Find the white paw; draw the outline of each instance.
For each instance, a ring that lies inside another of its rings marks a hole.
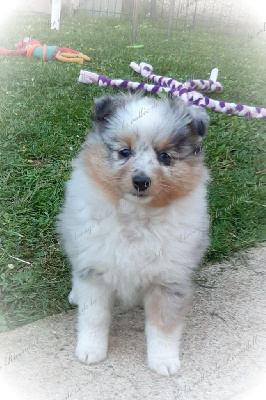
[[[84,363],[91,364],[99,362],[105,359],[107,355],[107,350],[105,349],[93,348],[86,346],[78,344],[76,348],[76,355],[79,360]]]
[[[158,374],[160,375],[167,376],[173,375],[177,373],[180,367],[180,361],[178,356],[174,356],[176,357],[149,357],[148,360],[149,368],[154,371]]]

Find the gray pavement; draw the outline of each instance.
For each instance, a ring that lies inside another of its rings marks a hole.
[[[242,253],[230,261],[202,268],[198,274],[194,299],[188,316],[181,347],[181,367],[177,376],[168,378],[158,376],[147,368],[144,328],[144,314],[141,308],[126,310],[116,308],[110,336],[109,353],[108,357],[104,362],[91,366],[81,364],[74,356],[76,310],[49,317],[13,331],[0,334],[0,400],[106,400],[118,399],[214,400],[266,400],[266,246],[261,246],[246,253]]]

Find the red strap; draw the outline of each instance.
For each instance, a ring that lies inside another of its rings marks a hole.
[[[26,49],[12,50],[1,48],[0,49],[0,54],[7,55],[15,55],[26,54],[27,50]]]

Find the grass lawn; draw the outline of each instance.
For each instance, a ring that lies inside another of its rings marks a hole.
[[[70,161],[76,155],[91,124],[90,114],[93,98],[113,90],[77,83],[80,65],[57,62],[45,62],[20,56],[11,58],[0,56],[0,128],[1,146],[0,203],[1,211],[0,240],[0,331],[8,330],[69,308],[67,297],[70,287],[69,265],[60,248],[55,232],[55,217],[62,202],[66,182],[70,173]],[[224,86],[224,92],[212,96],[222,100],[266,107],[266,33],[246,42],[244,36],[225,35],[220,33],[175,32],[169,41],[165,42],[166,31],[154,28],[149,21],[142,22],[139,29],[138,42],[146,46],[142,49],[127,49],[132,34],[129,22],[114,18],[92,20],[84,16],[64,17],[59,31],[49,30],[49,16],[23,16],[14,18],[0,28],[0,46],[12,49],[16,42],[27,36],[33,37],[44,43],[66,46],[77,49],[90,56],[92,61],[81,67],[107,76],[139,80],[129,66],[130,61],[146,61],[152,64],[157,73],[174,77],[182,81],[188,78],[206,78],[213,67],[218,66],[220,70],[219,79]],[[212,180],[209,193],[210,212],[212,221],[211,246],[206,258],[206,263],[227,258],[237,251],[247,248],[265,240],[265,186],[266,121],[241,118],[210,112],[211,124],[208,135],[204,141],[206,152],[206,162],[211,170]]]

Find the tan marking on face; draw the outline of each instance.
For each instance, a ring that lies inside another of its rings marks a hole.
[[[130,161],[123,166],[118,169],[120,170],[113,170],[108,160],[108,150],[103,146],[99,145],[95,145],[85,149],[83,155],[84,162],[85,168],[86,173],[93,179],[96,184],[105,194],[112,202],[113,204],[118,205],[121,198],[132,189],[132,182]]]
[[[201,180],[204,173],[204,168],[201,160],[191,160],[183,161],[185,160],[176,161],[175,165],[171,167],[171,176],[167,176],[163,173],[162,169],[158,169],[155,171],[155,175],[152,179],[153,184],[150,189],[150,193],[153,197],[149,205],[156,208],[168,206],[172,202],[180,198],[187,196],[190,192],[194,190],[197,185]]]
[[[156,151],[159,152],[163,151],[163,150],[167,151],[168,147],[172,144],[172,141],[168,139],[169,140],[165,139],[162,139],[164,140],[161,140],[157,142],[156,143]]]
[[[122,135],[121,139],[126,143],[129,148],[134,148],[135,146],[135,138],[131,135],[126,133]]]
[[[107,149],[103,146],[99,145],[95,145],[85,149],[83,155],[86,173],[93,179],[96,184],[107,196],[114,204],[118,204],[119,197],[119,187],[118,183],[119,177],[116,171],[112,171],[112,170],[108,161],[108,156]]]
[[[187,304],[187,300],[177,299],[175,295],[170,293],[166,291],[165,287],[158,285],[152,289],[148,295],[145,300],[145,311],[146,317],[150,324],[154,326],[159,330],[167,334],[171,333],[177,328],[180,323],[180,319],[185,313],[186,308]]]

